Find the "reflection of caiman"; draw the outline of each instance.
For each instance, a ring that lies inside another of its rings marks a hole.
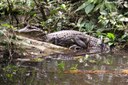
[[[103,42],[102,44],[102,40],[91,36],[86,34],[85,33],[73,30],[62,30],[64,31],[60,31],[52,33],[47,34],[43,36],[43,40],[47,42],[48,42],[58,45],[66,47],[74,48],[74,47],[76,48],[77,47],[88,50],[89,51],[99,52],[104,51],[102,52],[108,51],[108,46],[106,46]],[[36,31],[34,27],[33,28],[29,26],[29,28],[27,25],[26,27],[18,31],[21,32],[29,32]],[[39,32],[39,29],[38,30]]]

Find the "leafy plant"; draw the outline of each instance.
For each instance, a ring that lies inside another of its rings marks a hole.
[[[114,34],[112,33],[107,33],[107,35],[106,35],[109,40],[108,43],[109,47],[110,46],[115,44],[115,40],[116,38]]]
[[[82,21],[84,22],[78,20],[77,27],[79,27],[79,30],[82,31],[90,33],[93,33],[93,31],[96,27],[96,25],[94,25],[94,23],[90,21],[91,22],[86,22]]]
[[[88,0],[86,1],[79,7],[78,8],[76,11],[83,10],[85,10],[85,13],[88,14],[92,12],[93,11],[94,12],[99,10],[99,12],[103,11],[104,10],[113,11],[111,10],[116,10],[116,5],[113,4],[115,3],[111,3],[106,0]]]
[[[77,70],[78,68],[78,64],[76,64],[69,69],[71,70]]]
[[[65,67],[65,64],[62,60],[59,64],[58,62],[58,67],[60,71],[64,71]]]
[[[5,67],[4,66],[3,70],[5,73],[6,78],[7,78],[12,81],[14,77],[14,76],[18,70],[18,67],[17,67],[13,65],[9,65]]]
[[[107,33],[107,37],[112,41],[116,40],[115,39],[115,35],[112,33]]]

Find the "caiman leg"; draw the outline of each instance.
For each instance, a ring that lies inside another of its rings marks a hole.
[[[80,50],[87,49],[87,45],[88,47],[87,42],[88,42],[87,39],[79,36],[78,36],[74,38],[74,42],[76,42],[76,44],[69,47],[71,48],[68,49],[72,49],[76,51]]]
[[[53,44],[57,44],[56,45],[58,44],[58,40],[55,38],[51,38],[53,39],[46,41],[51,43]]]
[[[79,36],[78,36],[74,38],[74,40],[78,46],[80,46],[82,48],[87,48],[87,41],[88,43],[87,39]]]
[[[75,51],[77,51],[82,49],[84,49],[77,45],[73,45],[68,48],[71,49]]]

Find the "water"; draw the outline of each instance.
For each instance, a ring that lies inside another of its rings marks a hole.
[[[0,85],[128,85],[128,72],[127,74],[128,66],[128,55],[104,54],[100,55],[96,54],[98,55],[91,56],[87,56],[83,58],[76,60],[57,60],[53,59],[49,60],[44,60],[41,62],[18,62],[12,65],[12,64],[7,66],[1,67],[0,72]],[[126,73],[122,73],[123,70],[126,70]]]

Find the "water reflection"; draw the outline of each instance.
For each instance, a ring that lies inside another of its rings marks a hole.
[[[51,60],[49,61],[45,60],[42,62],[33,62],[29,63],[23,62],[19,64],[21,65],[13,65],[2,67],[1,66],[0,73],[0,85],[127,85],[128,83],[128,75],[126,74],[122,74],[119,72],[123,69],[128,69],[128,56],[116,55],[110,54],[104,55],[104,54],[102,55],[96,55],[83,60],[82,62],[79,62],[79,60],[67,60],[63,61],[59,60]],[[76,69],[81,70],[81,72],[80,74],[76,72],[77,73],[64,73],[65,70],[69,70],[71,69]],[[94,71],[96,70],[101,71],[105,70],[106,71],[110,71],[110,73],[88,73],[84,73],[84,71]],[[82,72],[83,70],[83,74]]]

